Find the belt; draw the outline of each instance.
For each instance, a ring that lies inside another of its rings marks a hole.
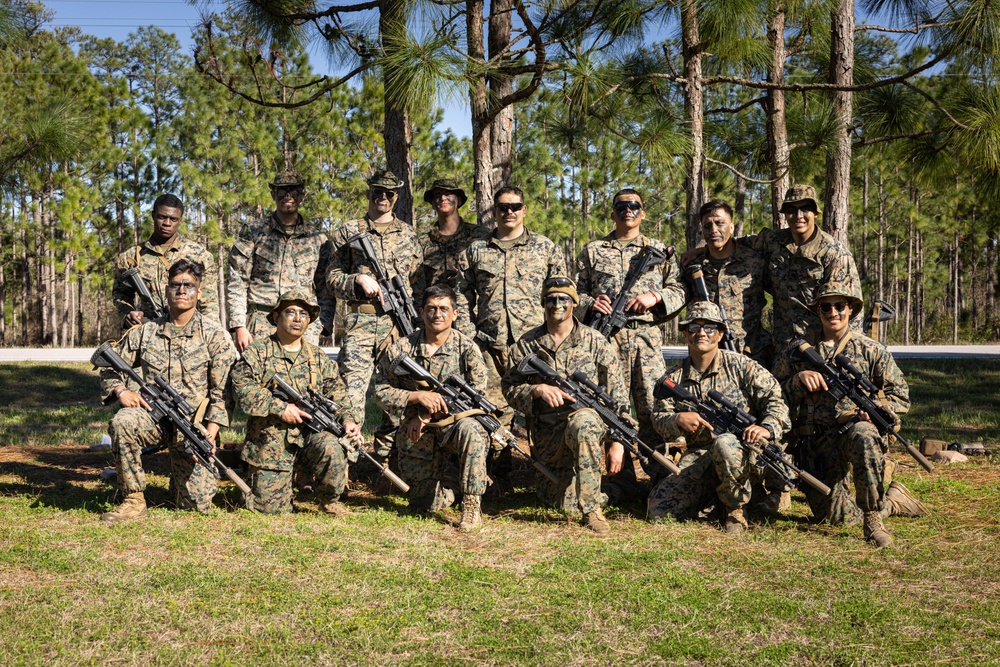
[[[271,305],[248,303],[247,307],[248,311],[256,311],[270,313],[275,306]]]
[[[348,313],[378,314],[377,308],[372,304],[356,302],[348,302],[346,305],[346,309]]]
[[[633,330],[643,329],[656,326],[655,322],[643,320],[634,319],[628,320],[623,328]]]

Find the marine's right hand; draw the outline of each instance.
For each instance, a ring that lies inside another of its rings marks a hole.
[[[692,249],[688,250],[681,254],[678,258],[681,268],[685,268],[697,259],[703,257],[705,252],[705,247],[697,247]]]
[[[127,390],[118,395],[118,399],[123,407],[130,408],[144,408],[147,410],[151,410],[151,408],[138,392]]]
[[[440,394],[430,391],[412,391],[409,396],[407,402],[408,405],[420,405],[428,415],[432,416],[442,414],[446,414],[448,411],[447,405],[444,399]]]
[[[357,286],[362,292],[366,298],[372,298],[380,296],[381,291],[378,282],[373,278],[366,274],[357,274],[355,281]]]
[[[144,315],[144,311],[138,310],[134,310],[129,312],[125,319],[125,324],[130,327],[142,324],[142,320]]]
[[[595,298],[592,308],[593,310],[603,314],[610,314],[612,310],[612,303],[610,297],[606,294],[602,294]]]
[[[532,397],[542,399],[550,408],[558,408],[567,403],[572,403],[576,400],[563,390],[555,386],[546,384],[536,384],[532,391]]]
[[[676,420],[676,424],[679,429],[686,433],[694,433],[702,427],[712,430],[711,426],[698,412],[683,412],[677,414]]]
[[[289,403],[280,416],[283,421],[290,424],[301,424],[304,420],[311,419],[311,415],[307,412],[298,408],[295,404]]]
[[[253,342],[253,338],[246,327],[238,327],[233,333],[233,340],[238,352],[242,354],[249,345]]]
[[[803,370],[795,376],[797,380],[808,392],[826,391],[828,388],[822,374],[818,372],[809,370]]]

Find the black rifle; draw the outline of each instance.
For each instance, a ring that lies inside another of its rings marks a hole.
[[[251,494],[251,489],[237,474],[224,464],[214,452],[215,447],[208,438],[201,424],[194,424],[190,419],[196,412],[167,381],[161,373],[153,377],[153,384],[145,383],[137,372],[112,348],[110,343],[104,343],[95,352],[90,361],[97,368],[110,368],[128,377],[139,386],[139,393],[149,406],[151,417],[166,430],[171,429],[178,431],[184,436],[184,452],[193,457],[213,474],[217,479],[221,479],[223,475],[235,484],[244,494]]]
[[[774,442],[761,447],[743,440],[743,432],[747,427],[756,423],[756,418],[743,410],[716,390],[709,390],[708,395],[715,405],[699,400],[691,393],[670,380],[666,375],[657,381],[654,393],[655,398],[670,398],[687,407],[689,406],[711,425],[714,434],[729,433],[737,437],[741,445],[757,455],[756,464],[759,469],[771,471],[778,476],[786,489],[796,486],[796,478],[807,483],[825,496],[831,495],[831,489],[818,479],[788,462]]]
[[[674,254],[673,246],[668,247],[665,252],[646,244],[638,254],[634,256],[630,268],[625,277],[621,288],[617,295],[612,301],[611,310],[609,314],[600,313],[592,308],[585,323],[609,339],[618,333],[627,324],[628,320],[625,309],[630,300],[628,295],[636,283],[648,269],[666,261]]]
[[[426,383],[444,399],[450,414],[458,414],[477,409],[485,414],[470,415],[482,425],[492,439],[505,447],[510,447],[529,460],[536,469],[554,483],[559,483],[558,477],[544,464],[519,447],[516,437],[493,416],[501,411],[481,393],[456,374],[451,374],[442,382],[404,352],[392,360],[391,369],[395,375],[408,375],[419,381]]]
[[[147,285],[141,275],[138,267],[133,267],[124,272],[122,276],[126,281],[130,282],[143,301],[143,310],[145,315],[145,303],[149,303],[149,313],[150,319],[157,319],[161,317],[163,313],[156,305],[152,295]]]
[[[408,336],[415,331],[415,326],[419,326],[420,320],[411,297],[406,288],[401,277],[397,274],[390,278],[378,258],[372,245],[370,237],[365,231],[350,238],[347,242],[350,247],[360,251],[378,283],[380,287],[382,299],[381,304],[383,312],[390,316],[400,335],[404,337]]]
[[[564,378],[535,354],[528,354],[518,365],[518,371],[526,375],[539,375],[545,383],[558,387],[573,398],[578,409],[589,408],[595,410],[608,429],[608,438],[614,442],[620,442],[644,464],[648,463],[648,459],[638,450],[637,446],[648,453],[654,460],[673,474],[680,474],[680,469],[660,452],[640,440],[634,421],[628,413],[628,407],[619,404],[601,387],[591,380],[581,371],[574,372],[570,378]]]
[[[895,431],[896,418],[893,412],[875,401],[879,391],[857,367],[843,354],[836,355],[835,360],[839,369],[825,362],[818,352],[804,340],[798,339],[792,342],[792,347],[797,353],[798,358],[804,361],[821,374],[827,386],[828,393],[836,400],[847,398],[868,415],[872,423],[882,435],[895,437],[912,457],[928,472],[933,472],[934,467],[918,450]]]
[[[346,431],[341,421],[335,416],[340,407],[336,403],[312,388],[309,389],[309,398],[298,392],[279,375],[275,374],[273,378],[275,385],[274,393],[278,398],[294,404],[312,417],[303,421],[301,426],[313,432],[326,431],[342,439]],[[341,444],[350,452],[357,451],[378,468],[380,472],[405,494],[411,489],[408,484],[367,452],[363,446],[355,447],[341,439]]]
[[[704,301],[711,301],[701,266],[694,264],[688,270],[688,276],[694,287],[694,291],[698,299]],[[720,348],[736,352],[740,352],[736,347],[734,339],[732,335],[730,322],[725,312],[724,307],[720,304],[716,304],[720,311],[722,320],[725,327],[725,331],[719,345]]]

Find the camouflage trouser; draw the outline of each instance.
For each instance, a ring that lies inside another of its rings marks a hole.
[[[536,474],[536,489],[540,500],[572,514],[593,512],[607,503],[607,497],[601,490],[601,472],[603,449],[603,440],[608,429],[593,409],[582,409],[571,413],[566,420],[555,424],[546,419],[541,425],[537,419],[531,426],[532,450],[538,460],[547,465],[559,479],[558,485],[541,474]]]
[[[640,329],[623,329],[614,336],[613,343],[622,365],[628,374],[630,395],[639,426],[639,438],[654,448],[664,443],[663,438],[654,430],[652,415],[655,410],[655,400],[653,394],[656,382],[666,371],[662,353],[662,336],[658,327],[653,326]]]
[[[819,438],[815,443],[808,440],[800,441],[797,454],[799,466],[829,486],[833,492],[828,498],[806,485],[802,487],[816,521],[851,524],[860,521],[862,512],[883,510],[885,452],[887,448],[885,440],[871,423],[862,421],[852,424],[843,434],[835,434],[828,439]],[[850,492],[851,474],[852,470],[855,484],[855,501],[851,501]]]
[[[276,327],[269,322],[267,318],[267,312],[250,308],[247,314],[247,329],[255,341],[268,337],[275,332]],[[322,325],[318,318],[311,323],[303,337],[304,340],[314,345],[319,345],[319,341],[322,330]]]
[[[296,456],[296,466],[301,465],[311,474],[316,483],[316,493],[336,498],[343,493],[346,483],[346,460],[344,450],[334,435],[325,431],[317,433],[308,432],[304,437],[304,444]],[[293,494],[292,481],[293,471],[268,469],[249,465],[250,485],[253,495],[254,510],[267,514],[277,514],[291,511]]]
[[[695,519],[703,509],[720,502],[729,509],[741,508],[749,501],[751,492],[750,480],[755,467],[756,454],[740,445],[736,436],[726,433],[715,438],[710,446],[687,451],[680,461],[681,474],[668,476],[659,481],[650,494],[647,507],[647,519],[654,520],[670,515],[679,520]]]
[[[510,348],[506,346],[486,346],[482,341],[478,341],[487,369],[487,385],[485,393],[488,399],[502,411],[497,418],[503,426],[509,429],[513,417],[513,413],[501,391],[501,378],[509,368],[509,356]],[[495,479],[507,479],[513,470],[512,450],[503,446],[495,440],[490,438],[487,464],[490,475]]]
[[[145,476],[141,461],[141,450],[145,447],[167,443],[171,467],[171,476],[175,493],[174,504],[181,509],[194,509],[204,512],[210,508],[217,488],[216,478],[208,469],[192,460],[191,456],[183,452],[182,443],[175,438],[172,430],[165,431],[144,408],[121,408],[110,421],[109,426],[119,488],[124,495],[144,491],[146,486]]]
[[[426,426],[419,441],[415,442],[406,437],[404,428],[398,429],[396,439],[400,475],[410,486],[409,507],[420,510],[434,510],[443,509],[454,502],[456,489],[464,495],[483,495],[487,487],[486,459],[488,435],[483,427],[473,417],[466,417],[453,424],[439,429]],[[446,480],[446,452],[458,455],[458,480]]]
[[[389,316],[364,313],[347,313],[345,321],[345,333],[338,359],[339,370],[345,382],[351,402],[363,415],[376,360],[382,350],[382,346],[391,342],[390,335],[394,335],[394,326]],[[383,411],[380,424],[375,431],[375,453],[380,456],[387,456],[393,447],[392,433],[396,431],[398,422]]]

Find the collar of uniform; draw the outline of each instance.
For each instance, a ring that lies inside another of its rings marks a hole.
[[[615,247],[619,249],[633,245],[644,246],[648,244],[648,239],[641,233],[634,238],[623,241],[616,238],[614,231],[611,231],[602,239],[603,245]]]
[[[448,337],[442,345],[437,350],[432,353],[429,352],[428,347],[424,339],[422,330],[418,331],[419,335],[419,342],[416,351],[422,359],[428,359],[432,357],[447,356],[453,355],[458,351],[453,348],[457,347],[455,342],[456,337],[454,327],[449,333]]]
[[[292,229],[291,233],[287,232],[284,226],[277,217],[276,211],[270,215],[269,223],[271,230],[285,234],[288,236],[306,236],[316,231],[313,226],[309,224],[301,214],[298,214],[298,221]]]
[[[142,243],[142,247],[146,250],[155,254],[160,254],[158,249],[162,247],[153,243],[152,238],[151,237]],[[179,250],[184,240],[179,234],[175,239],[174,243],[167,247],[168,250]]]
[[[201,317],[200,312],[196,310],[191,319],[181,328],[175,332],[175,327],[167,316],[163,323],[159,328],[158,335],[170,339],[177,337],[191,337],[195,335],[196,323]]]
[[[400,232],[402,224],[398,217],[394,216],[388,227],[382,232],[380,232],[373,221],[366,214],[363,219],[365,226],[365,231],[373,234],[382,235]]]
[[[271,356],[284,358],[291,363],[292,360],[289,354],[299,354],[304,351],[306,347],[309,343],[302,338],[302,345],[299,350],[294,353],[289,353],[281,344],[275,332],[268,337],[272,347],[272,351]]]
[[[698,382],[705,378],[718,373],[723,351],[719,349],[710,365],[704,372],[700,372],[692,366],[690,355],[685,359],[683,367],[683,375],[682,380],[692,380]]]
[[[812,238],[801,246],[796,244],[790,230],[786,229],[788,236],[785,246],[791,254],[795,254],[814,255],[815,251],[823,242],[823,238],[826,234],[818,224],[816,224],[815,232]]]
[[[574,314],[573,321],[574,326],[569,335],[563,342],[562,345],[568,344],[572,347],[578,346],[582,339],[582,324]],[[541,329],[545,332],[538,340],[538,344],[543,347],[554,357],[557,348],[551,333],[547,330],[547,324],[543,324]]]
[[[454,234],[447,236],[441,234],[436,224],[431,227],[428,235],[435,243],[443,243],[453,239],[459,239],[469,234],[473,225],[469,223],[460,217],[459,226],[457,230]]]
[[[526,225],[522,233],[518,238],[513,240],[513,245],[516,246],[527,245],[532,234]],[[498,241],[494,231],[494,233],[490,235],[490,244],[499,249],[503,250],[503,248]]]

